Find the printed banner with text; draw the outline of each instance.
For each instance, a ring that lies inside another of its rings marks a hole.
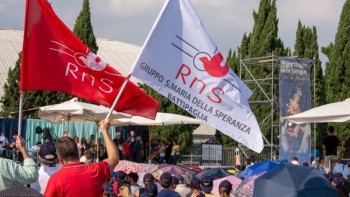
[[[280,106],[280,113],[282,117],[284,117],[300,113],[306,110],[309,110],[311,106],[310,81],[310,67],[311,61],[306,59],[294,58],[280,58],[279,90]],[[297,156],[300,163],[310,163],[311,151],[311,131],[310,124],[300,124],[300,125],[284,120],[281,117],[279,139],[279,159],[281,160],[285,159],[289,160],[293,156]]]
[[[196,117],[213,126],[225,134],[257,152],[261,152],[264,146],[260,129],[255,117],[251,110],[247,101],[253,92],[241,81],[225,62],[223,57],[207,33],[201,21],[188,0],[171,0],[166,2],[161,13],[152,29],[132,70],[131,74],[145,83]]]

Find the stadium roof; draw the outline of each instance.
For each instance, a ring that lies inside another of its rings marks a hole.
[[[116,69],[122,74],[127,77],[131,68],[141,49],[141,47],[139,46],[121,42],[120,41],[98,38],[97,39],[97,44],[99,48],[97,55]],[[19,30],[0,29],[0,98],[2,97],[4,84],[6,83],[9,69],[15,67],[16,62],[19,58],[19,52],[21,52],[22,47],[23,31]],[[194,131],[194,135],[215,135],[215,129],[211,127],[202,125]],[[131,77],[131,81],[135,83],[141,83],[135,78]]]

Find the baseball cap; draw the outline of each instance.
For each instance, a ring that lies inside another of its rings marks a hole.
[[[143,181],[146,182],[153,182],[154,180],[154,176],[152,174],[148,173],[143,176]]]
[[[202,177],[200,186],[202,191],[206,193],[210,193],[212,191],[213,185],[213,179],[209,176],[206,176]]]
[[[115,174],[115,178],[117,182],[119,182],[124,181],[126,177],[126,173],[122,171],[117,171]]]
[[[172,175],[170,173],[166,172],[164,172],[160,177],[160,182],[162,187],[166,188],[170,187],[170,186],[172,183]]]
[[[199,179],[195,177],[194,176],[190,183],[190,187],[193,189],[200,189],[200,183],[201,183]]]
[[[145,186],[145,191],[151,196],[157,196],[158,192],[158,188],[156,184],[154,183],[150,183]]]
[[[180,184],[184,183],[184,177],[180,174],[175,174],[175,177],[178,179],[179,183],[182,183]]]
[[[57,157],[55,145],[53,142],[49,141],[48,141],[43,144],[42,145],[40,149],[38,155],[39,153],[40,158],[47,162],[52,162],[57,159]]]

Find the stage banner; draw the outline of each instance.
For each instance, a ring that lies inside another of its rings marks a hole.
[[[300,113],[311,108],[310,71],[311,60],[296,58],[280,58],[279,90],[280,114],[281,118],[280,119],[279,146],[279,160],[290,160],[290,158],[294,156],[298,158],[300,164],[305,162],[310,164],[311,154],[311,129],[310,124],[296,124],[282,119],[284,117]]]

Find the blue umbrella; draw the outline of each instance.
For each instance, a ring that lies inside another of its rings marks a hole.
[[[254,175],[260,174],[264,172],[266,172],[275,167],[283,161],[263,161],[261,162],[256,163],[251,166],[247,167],[245,170],[240,173],[240,175],[244,180],[247,177]]]
[[[300,166],[289,163],[282,163],[277,166],[264,174],[255,180],[254,185],[253,197],[316,197],[336,197],[339,195],[337,190],[325,177],[320,171],[314,168],[310,167]]]

